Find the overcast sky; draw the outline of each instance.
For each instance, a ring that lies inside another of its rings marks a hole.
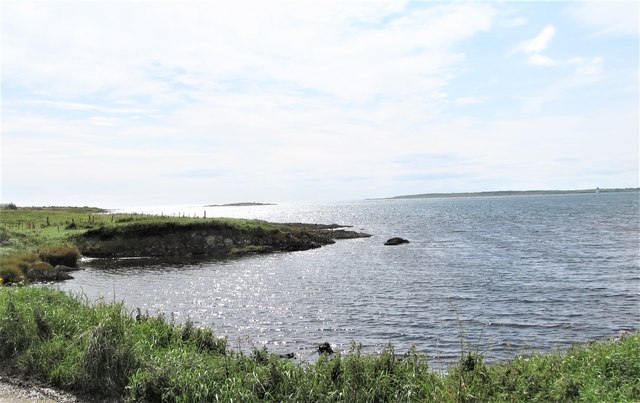
[[[347,200],[418,193],[639,186],[639,2],[487,2],[459,3],[362,1],[180,2],[100,1],[1,1],[2,116],[2,200],[25,205],[95,205],[103,207],[157,204]]]

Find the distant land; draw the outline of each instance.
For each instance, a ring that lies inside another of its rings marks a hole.
[[[276,205],[272,203],[268,203],[246,202],[237,202],[239,203],[220,204],[216,204],[206,205],[203,207],[240,207],[255,206],[259,206],[274,205]]]
[[[640,188],[610,188],[608,189],[592,189],[570,190],[534,190],[498,191],[473,192],[451,193],[430,193],[407,195],[403,195],[386,198],[370,199],[368,200],[381,200],[404,199],[435,198],[469,197],[507,196],[547,195],[580,194],[610,193],[615,192],[636,192],[640,191]]]

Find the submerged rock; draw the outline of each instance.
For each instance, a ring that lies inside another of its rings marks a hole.
[[[410,241],[406,239],[398,237],[394,237],[387,240],[384,245],[390,246],[401,245],[399,244],[409,243]]]

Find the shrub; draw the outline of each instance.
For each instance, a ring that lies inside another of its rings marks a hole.
[[[64,246],[59,247],[53,247],[40,251],[39,256],[41,260],[50,264],[54,267],[58,265],[63,265],[71,267],[77,267],[77,262],[80,257],[80,252],[76,247]]]
[[[26,281],[26,273],[32,264],[36,262],[38,258],[35,254],[29,253],[17,253],[9,255],[0,256],[0,277],[2,280],[0,283],[7,285],[20,283]]]
[[[49,263],[41,261],[39,261],[32,263],[29,267],[29,269],[39,271],[48,271],[53,270],[53,266]]]
[[[117,396],[123,394],[129,378],[137,368],[138,364],[131,341],[126,337],[127,320],[122,312],[122,305],[117,305],[109,308],[110,312],[90,331],[88,346],[82,361],[83,378],[81,382],[83,389],[109,396]]]
[[[33,333],[29,327],[28,313],[20,310],[13,300],[10,297],[6,303],[4,312],[0,316],[0,357],[7,359],[15,358],[20,353],[28,347],[31,341],[30,337]]]

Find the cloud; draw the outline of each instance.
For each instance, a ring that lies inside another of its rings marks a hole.
[[[153,104],[167,103],[192,91],[227,89],[233,82],[260,87],[266,83],[285,84],[293,88],[317,91],[349,100],[359,101],[394,91],[434,91],[444,83],[440,70],[459,61],[461,56],[448,50],[453,44],[489,28],[493,14],[491,7],[484,5],[465,5],[419,9],[394,18],[395,12],[403,10],[403,3],[376,2],[354,10],[355,4],[327,3],[288,4],[286,8],[263,6],[249,7],[227,3],[189,3],[190,7],[167,3],[150,7],[143,2],[128,6],[125,14],[117,4],[95,3],[74,6],[74,13],[65,13],[65,6],[43,5],[37,17],[20,13],[20,8],[9,10],[15,19],[6,30],[3,51],[10,61],[3,72],[9,80],[23,85],[44,88],[54,97],[102,92],[112,99],[133,99],[153,93]],[[353,20],[368,23],[362,28],[354,29]],[[40,27],[39,34],[27,28],[35,24]],[[180,24],[184,20],[198,23]]]
[[[3,2],[2,31],[2,197],[29,197],[29,186],[52,198],[58,178],[73,178],[78,184],[75,196],[146,200],[219,202],[263,198],[277,200],[350,198],[413,192],[399,187],[433,186],[442,191],[468,190],[484,177],[530,175],[524,162],[546,161],[535,130],[522,130],[529,123],[538,130],[559,135],[575,127],[542,119],[548,112],[547,103],[576,108],[578,114],[566,117],[593,123],[592,111],[599,102],[626,105],[630,101],[609,88],[605,69],[635,66],[634,62],[610,60],[598,43],[589,55],[577,46],[576,55],[561,57],[549,51],[562,31],[562,47],[575,45],[572,27],[559,17],[552,26],[529,11],[530,5],[492,3],[322,2],[262,2],[258,3],[208,2],[21,2]],[[515,53],[540,69],[501,56],[512,46],[511,37],[528,26],[545,27],[532,39],[522,42]],[[557,11],[559,6],[549,3],[545,6]],[[511,170],[496,166],[514,164]]]
[[[456,98],[455,103],[459,105],[473,105],[485,103],[488,99],[488,97],[484,96],[462,96],[464,97],[460,97]]]
[[[558,62],[546,56],[539,54],[533,54],[528,59],[531,64],[542,66],[551,66],[556,65],[559,63]]]
[[[547,49],[549,43],[554,36],[556,31],[555,27],[552,25],[547,25],[535,38],[521,43],[517,46],[516,50],[522,52],[526,54],[537,54]]]
[[[528,55],[528,59],[529,63],[539,66],[553,66],[558,64],[558,62],[549,57],[542,54],[548,47],[556,32],[554,25],[547,25],[535,38],[520,43],[516,47],[510,54],[521,53]]]
[[[596,1],[573,3],[568,10],[568,14],[585,25],[595,29],[594,36],[633,36],[638,37],[639,33],[639,3],[636,1],[618,1],[612,2]]]

